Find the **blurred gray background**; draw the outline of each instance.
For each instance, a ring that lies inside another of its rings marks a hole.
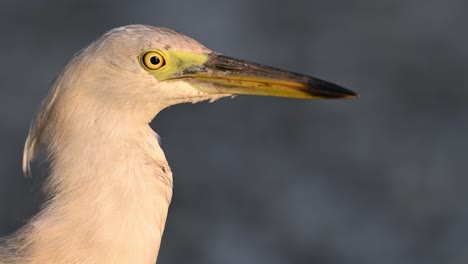
[[[316,76],[342,85],[362,94],[358,100],[316,101],[240,96],[210,104],[182,105],[163,111],[151,125],[162,137],[162,144],[174,173],[175,189],[159,259],[160,263],[370,263],[468,263],[468,176],[468,121],[468,33],[468,2],[461,0],[431,1],[416,0],[358,1],[336,0],[287,1],[265,0],[183,1],[90,1],[36,1],[2,0],[0,7],[0,236],[8,235],[24,223],[37,209],[41,200],[38,178],[26,179],[21,174],[22,149],[30,121],[58,71],[75,52],[111,28],[132,23],[142,23],[173,28],[198,40],[210,48],[224,54]]]

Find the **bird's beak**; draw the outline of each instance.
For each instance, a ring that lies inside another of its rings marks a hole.
[[[212,52],[203,64],[193,65],[185,69],[177,75],[177,79],[182,78],[193,84],[193,86],[203,92],[213,94],[240,94],[270,96],[311,99],[316,98],[351,98],[359,96],[356,93],[340,86],[312,77],[242,60],[232,58],[218,54]]]

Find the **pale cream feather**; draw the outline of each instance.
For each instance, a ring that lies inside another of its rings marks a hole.
[[[7,241],[8,247],[0,251],[0,262],[11,264],[22,263],[101,263],[154,263],[157,257],[169,205],[172,195],[172,174],[156,135],[148,124],[159,111],[173,104],[217,99],[226,95],[210,96],[197,91],[184,82],[172,82],[170,86],[160,83],[141,68],[135,56],[148,47],[204,52],[210,51],[196,41],[170,30],[140,25],[133,25],[112,30],[77,54],[59,75],[31,126],[25,145],[23,159],[23,171],[29,173],[29,164],[34,158],[39,148],[44,149],[51,167],[44,189],[50,199],[39,214]]]

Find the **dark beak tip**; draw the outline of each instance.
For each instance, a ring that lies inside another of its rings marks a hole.
[[[349,89],[347,94],[343,96],[344,99],[348,99],[359,98],[360,96],[361,95],[350,90]]]
[[[322,98],[339,99],[348,99],[359,98],[360,96],[359,94],[354,92],[350,90],[339,86],[335,86],[334,89],[329,89],[321,90],[321,91],[317,93],[324,97]],[[318,91],[313,91],[316,92]]]
[[[320,79],[308,76],[307,84],[309,88],[309,93],[312,95],[317,95],[322,98],[339,99],[347,99],[358,98],[360,95],[349,89],[343,87],[339,85]]]

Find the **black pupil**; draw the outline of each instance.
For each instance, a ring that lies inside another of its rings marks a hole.
[[[155,56],[153,56],[150,58],[150,62],[154,65],[156,65],[160,63],[160,61],[159,57]]]

